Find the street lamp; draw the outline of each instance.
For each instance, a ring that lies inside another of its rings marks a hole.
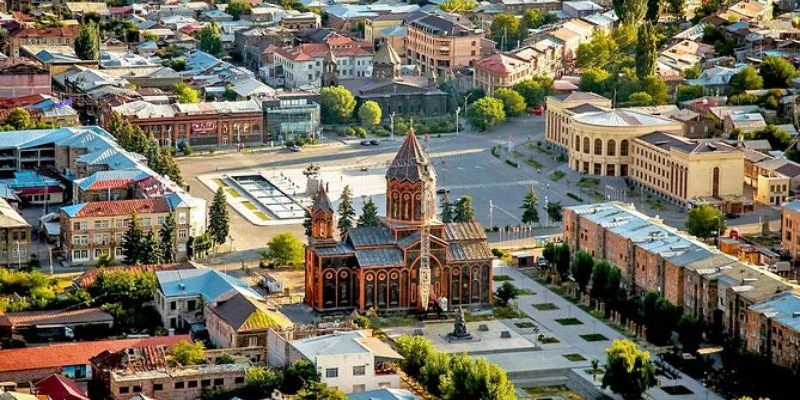
[[[391,141],[394,141],[394,124],[395,112],[393,111],[390,115],[390,137]]]
[[[464,109],[466,112],[467,106],[467,102],[470,97],[475,93],[471,92],[467,94],[464,99]]]

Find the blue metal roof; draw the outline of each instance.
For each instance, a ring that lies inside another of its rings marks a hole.
[[[85,207],[86,203],[80,203],[82,204],[78,204],[62,207],[61,210],[62,211],[70,217],[75,217],[80,210]]]
[[[261,295],[252,289],[243,281],[213,269],[204,268],[189,270],[157,271],[156,273],[160,288],[165,297],[201,296],[205,302],[212,302],[220,296],[234,290],[250,298],[262,299]]]
[[[409,391],[405,389],[388,389],[388,388],[348,394],[348,400],[415,400],[418,398]]]
[[[93,183],[113,180],[126,179],[130,179],[136,181],[149,177],[149,174],[137,168],[133,168],[131,169],[99,171],[98,171],[85,178],[74,181],[82,190],[87,190]]]
[[[751,310],[761,313],[774,321],[776,321],[785,326],[796,331],[800,330],[800,296],[791,292],[783,292],[768,300],[763,301],[750,307]]]
[[[783,204],[783,208],[785,208],[793,211],[800,212],[800,200],[793,200],[793,201]]]

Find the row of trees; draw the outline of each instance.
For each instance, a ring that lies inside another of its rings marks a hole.
[[[535,77],[521,81],[511,88],[497,88],[491,96],[478,98],[468,106],[466,116],[468,123],[475,129],[479,131],[485,131],[505,121],[507,117],[515,117],[524,113],[529,106],[542,105],[546,96],[552,93],[553,81],[546,77]]]
[[[472,358],[465,354],[461,354],[452,356],[446,353],[435,350],[428,340],[420,336],[409,336],[405,335],[396,339],[396,348],[399,354],[404,358],[401,362],[401,367],[406,374],[415,379],[435,398],[444,400],[465,399],[504,400],[516,399],[515,387],[508,379],[506,372],[496,365],[483,358]]]
[[[147,159],[147,163],[150,168],[157,173],[168,177],[174,182],[180,185],[184,184],[180,169],[174,157],[173,149],[159,146],[157,139],[153,135],[147,136],[141,128],[132,124],[118,113],[114,112],[111,115],[105,125],[108,131],[116,138],[117,142],[124,150],[141,154]]]
[[[490,26],[490,37],[502,51],[507,51],[515,48],[529,36],[528,30],[532,29],[536,29],[544,25],[551,24],[558,20],[554,14],[548,13],[541,13],[539,10],[529,9],[520,18],[515,15],[507,13],[502,13],[495,16]],[[465,1],[455,0],[462,5]]]
[[[0,131],[7,131],[31,129],[43,129],[56,128],[58,125],[48,122],[38,121],[32,120],[30,113],[27,109],[18,107],[13,109],[8,113],[0,126]]]
[[[524,198],[521,206],[522,212],[521,220],[523,224],[531,224],[539,222],[538,207],[539,201],[532,185],[530,186]],[[562,206],[560,202],[548,202],[546,206],[546,210],[549,220],[555,222],[560,222],[562,219]]]
[[[445,194],[442,198],[440,208],[440,220],[445,223],[458,222],[474,222],[475,218],[475,211],[472,202],[471,196],[466,195],[459,198],[454,202],[450,202],[449,197]]]

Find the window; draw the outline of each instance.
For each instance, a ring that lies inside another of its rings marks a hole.
[[[72,241],[74,246],[75,245],[84,245],[88,244],[88,235],[74,235]]]
[[[356,376],[364,376],[365,374],[365,366],[354,366],[353,369],[353,375]]]
[[[133,386],[133,392],[136,393],[140,393],[142,391],[142,387],[140,385],[137,385]]]
[[[353,385],[353,389],[352,392],[356,393],[365,391],[365,385],[363,384],[356,384],[358,385]]]
[[[72,257],[73,261],[84,260],[88,260],[89,256],[88,250],[86,249],[81,249],[79,250],[73,250]]]
[[[234,383],[239,384],[240,384],[244,383],[245,379],[245,378],[241,376],[239,377],[235,377],[234,379]]]
[[[177,309],[177,305],[175,301],[170,301],[169,306],[170,304],[170,310],[175,310]]]
[[[127,386],[123,386],[119,387],[119,393],[121,394],[125,394],[129,393],[129,387]]]
[[[215,378],[213,382],[214,386],[219,386],[224,385],[224,378]]]
[[[94,229],[104,229],[108,228],[109,224],[108,225],[108,220],[96,220],[94,223]]]
[[[153,390],[155,391],[159,391],[163,390],[163,384],[158,383],[154,383],[153,386]]]
[[[122,228],[126,226],[126,222],[128,222],[124,219],[116,219],[115,222],[115,227],[118,228]]]
[[[145,217],[141,218],[141,225],[144,226],[150,226],[151,224],[151,219],[148,217]]]
[[[257,347],[258,345],[258,338],[255,336],[253,336],[248,338],[248,347]]]
[[[198,386],[198,382],[196,381],[188,381],[188,383],[187,387],[190,388],[196,388]]]
[[[157,220],[158,220],[158,225],[163,225],[165,222],[166,217],[164,216],[159,216]]]
[[[187,230],[183,229],[179,230],[178,231],[178,238],[182,239],[186,239],[188,235],[187,234]]]
[[[209,379],[205,379],[201,380],[201,387],[203,387],[203,388],[211,386],[211,380]]]
[[[178,214],[179,218],[179,224],[184,224],[188,223],[186,221],[187,218],[186,213],[180,213]]]
[[[325,377],[328,378],[337,378],[338,376],[338,368],[327,368],[325,372]]]
[[[189,300],[187,303],[187,307],[190,311],[195,309],[196,305],[196,301],[194,300]]]
[[[183,389],[185,385],[185,383],[183,382],[175,382],[174,387],[176,389]]]

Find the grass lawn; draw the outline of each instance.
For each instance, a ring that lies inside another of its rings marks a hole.
[[[257,211],[258,209],[256,206],[249,201],[245,201],[241,203],[248,209],[253,211]]]
[[[567,175],[563,172],[559,170],[557,170],[553,172],[547,177],[552,181],[558,181]]]
[[[571,353],[567,354],[562,355],[570,361],[575,362],[584,361],[587,359],[586,358],[579,354],[575,353]]]
[[[595,334],[589,334],[579,335],[581,338],[589,342],[603,341],[607,341],[609,339],[602,334],[598,334],[594,333]]]
[[[537,143],[530,143],[530,142],[526,145],[529,149],[537,151],[544,154],[551,155],[553,154],[553,152],[545,147],[541,146]]]
[[[228,194],[235,198],[238,198],[242,196],[234,189],[229,187],[228,187],[226,187],[225,190]]]
[[[547,398],[555,396],[559,396],[567,400],[581,400],[585,399],[565,386],[561,385],[556,386],[540,386],[528,388],[524,388],[524,392],[532,398]]]
[[[601,181],[597,178],[590,178],[584,177],[579,180],[578,185],[580,187],[594,187],[599,185]]]
[[[556,322],[564,326],[582,325],[583,323],[579,320],[576,318],[563,318],[559,319],[555,319]]]
[[[536,325],[533,323],[529,321],[519,321],[521,322],[517,322],[513,323],[519,328],[524,328],[522,329],[529,328],[534,328]]]
[[[531,158],[527,158],[524,162],[533,168],[537,169],[541,169],[543,166],[541,163],[536,160]]]
[[[494,275],[493,280],[497,282],[511,281],[515,280],[514,279],[506,275]]]
[[[254,211],[254,214],[260,218],[265,221],[269,221],[271,218],[267,215],[261,211]]]
[[[553,344],[560,343],[560,342],[557,338],[549,336],[539,335],[538,340],[540,344]]]
[[[535,295],[537,294],[530,289],[524,288],[520,289],[519,287],[517,293],[519,293],[517,294],[521,296],[530,295]]]
[[[228,184],[223,181],[222,179],[216,178],[212,180],[220,186],[226,188],[228,187]]]
[[[531,305],[539,311],[548,311],[557,310],[560,308],[559,307],[552,303],[540,303]]]

